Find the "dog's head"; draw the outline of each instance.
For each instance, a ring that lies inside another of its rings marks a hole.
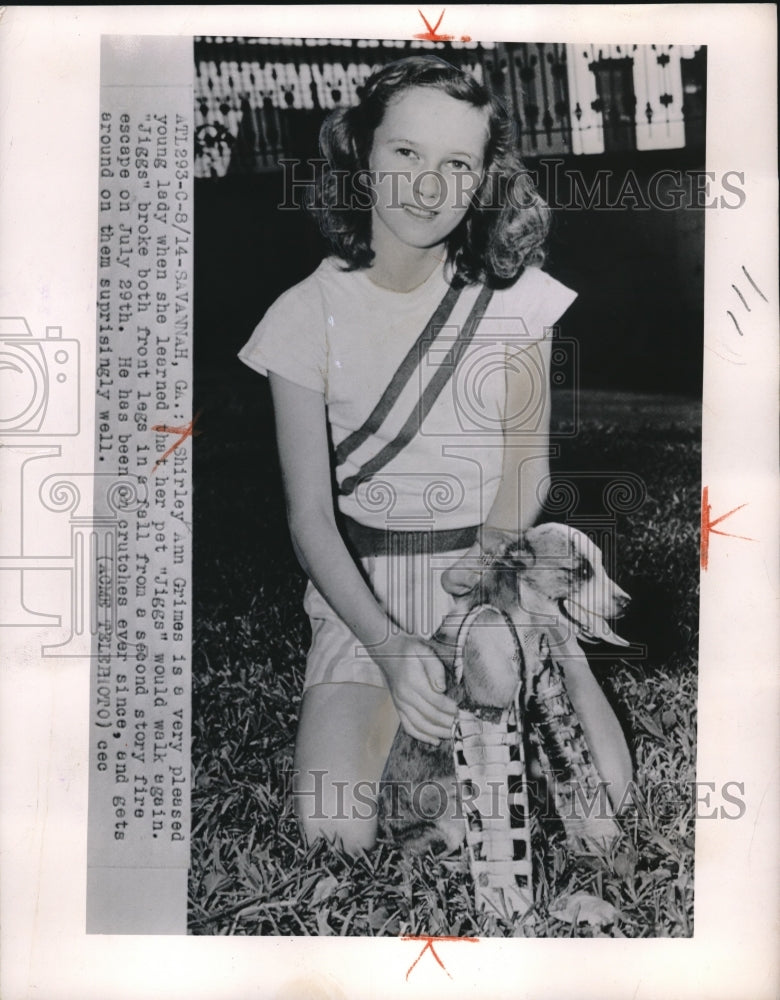
[[[545,523],[525,531],[518,542],[507,547],[494,563],[483,582],[482,600],[505,610],[518,606],[528,613],[549,615],[557,612],[567,621],[572,623],[579,639],[589,642],[605,642],[626,647],[629,643],[615,634],[606,621],[621,616],[631,599],[605,572],[601,551],[584,533],[563,524]]]

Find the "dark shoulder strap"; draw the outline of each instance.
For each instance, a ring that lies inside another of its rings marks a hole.
[[[362,426],[347,436],[335,450],[336,465],[341,465],[351,453],[357,449],[366,439],[378,429],[386,418],[417,367],[422,362],[435,338],[438,329],[446,325],[460,294],[460,290],[450,286],[423,330],[405,356],[376,405]]]
[[[338,490],[341,495],[350,495],[359,483],[369,480],[382,468],[395,458],[414,437],[453,373],[463,353],[472,339],[493,294],[491,289],[482,287],[455,341],[437,368],[417,403],[396,437],[364,464],[356,474],[345,479]]]

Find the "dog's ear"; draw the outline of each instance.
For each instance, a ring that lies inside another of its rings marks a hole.
[[[493,605],[503,610],[515,607],[519,600],[517,573],[532,566],[536,558],[532,545],[528,542],[527,533],[523,533],[516,539],[511,539],[493,553],[490,567],[482,575],[481,602]]]
[[[536,562],[537,557],[533,542],[533,534],[529,531],[525,531],[520,536],[515,546],[511,548],[507,551],[507,555],[513,562],[517,568],[523,570],[531,568]]]
[[[510,560],[503,558],[495,558],[490,567],[483,572],[480,589],[480,603],[488,604],[501,609],[506,609],[514,605],[517,601],[517,568]]]

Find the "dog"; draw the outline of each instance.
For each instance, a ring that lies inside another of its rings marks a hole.
[[[445,665],[448,695],[459,706],[459,716],[477,717],[479,725],[497,724],[515,703],[524,720],[533,723],[540,758],[550,771],[569,775],[560,785],[554,800],[559,812],[571,811],[567,835],[572,846],[586,846],[590,835],[608,843],[617,833],[613,818],[599,824],[578,817],[571,786],[574,778],[598,784],[601,769],[610,775],[615,757],[624,780],[630,780],[631,761],[619,726],[593,678],[579,642],[604,642],[624,647],[630,644],[615,634],[607,622],[620,617],[629,605],[630,597],[606,575],[600,549],[581,531],[557,523],[547,523],[531,528],[481,565],[480,582],[458,602],[429,643]],[[452,738],[435,746],[418,741],[399,727],[382,776],[379,798],[379,830],[404,850],[414,853],[458,850],[466,837],[461,784],[457,780]],[[575,708],[581,688],[585,693],[579,700],[590,725],[579,726]],[[604,728],[617,747],[599,746]]]

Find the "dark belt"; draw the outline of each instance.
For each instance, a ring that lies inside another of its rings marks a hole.
[[[409,554],[438,553],[467,549],[475,542],[478,536],[479,526],[471,526],[440,530],[402,530],[394,528],[375,528],[360,523],[342,513],[341,518],[342,526],[354,552],[359,557]]]

